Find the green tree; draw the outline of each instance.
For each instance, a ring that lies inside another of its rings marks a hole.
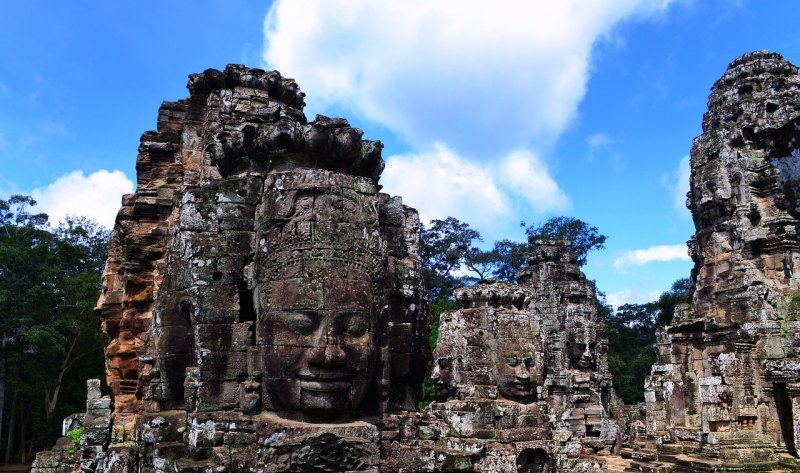
[[[474,244],[482,240],[479,232],[471,228],[468,224],[448,216],[445,220],[432,220],[429,227],[423,227],[421,233],[420,254],[422,262],[424,280],[429,300],[435,301],[443,297],[448,297],[452,294],[452,290],[460,284],[460,278],[452,274],[464,264],[469,252],[474,249]]]
[[[624,304],[606,318],[605,327],[609,345],[608,354],[609,369],[613,375],[615,391],[625,403],[634,404],[644,400],[644,379],[649,374],[651,365],[655,362],[655,354],[654,350],[656,322],[658,311],[658,305],[654,302],[643,304]]]
[[[568,248],[576,254],[578,265],[584,265],[587,260],[587,256],[590,251],[604,248],[607,236],[601,234],[597,228],[579,219],[562,216],[551,218],[542,224],[529,225],[522,221],[521,225],[525,230],[527,241],[523,243],[506,240],[502,240],[495,242],[492,253],[497,259],[494,275],[499,279],[511,282],[515,280],[516,271],[526,263],[526,253],[532,252],[538,240],[566,240],[570,241]]]
[[[694,293],[695,285],[693,281],[689,278],[682,278],[675,281],[669,290],[662,293],[657,302],[659,310],[657,321],[658,326],[665,326],[671,324],[677,304],[682,303],[687,303],[691,302]]]
[[[656,331],[670,323],[674,313],[675,305],[690,302],[694,287],[690,278],[683,278],[674,282],[669,290],[662,293],[656,301],[640,304],[624,304],[616,310],[604,310],[606,335],[609,343],[608,357],[610,370],[613,376],[615,390],[624,402],[631,404],[644,401],[644,381],[656,359],[654,346],[656,339]]]
[[[82,411],[83,377],[77,385],[65,375],[69,372],[81,372],[97,378],[102,372],[102,338],[98,333],[93,307],[99,293],[100,272],[105,258],[108,231],[95,223],[82,218],[69,218],[56,229],[49,228],[46,214],[30,212],[36,203],[31,197],[13,196],[7,200],[0,200],[0,338],[0,407],[0,432],[4,432],[6,461],[26,461],[36,447],[52,443],[57,433],[58,425],[50,420],[63,413],[62,407],[71,411]],[[65,394],[71,403],[59,403]]]
[[[498,279],[509,282],[515,281],[516,271],[526,263],[526,255],[531,249],[528,243],[515,242],[507,239],[495,241],[492,252],[497,259],[497,263],[494,272],[494,276]]]
[[[540,240],[570,240],[569,248],[577,257],[579,265],[584,265],[587,260],[587,256],[590,251],[598,249],[603,249],[607,236],[600,234],[598,228],[579,219],[562,216],[551,218],[542,224],[531,225],[521,222],[521,226],[525,228],[529,246]]]

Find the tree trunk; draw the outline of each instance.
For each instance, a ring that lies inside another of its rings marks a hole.
[[[26,425],[28,420],[26,415],[25,402],[21,402],[19,407],[20,421],[19,444],[19,458],[21,464],[25,464],[27,459],[26,452]]]
[[[5,455],[5,463],[9,464],[13,450],[14,438],[14,432],[16,416],[16,404],[18,396],[15,392],[12,400],[12,404],[10,410],[11,415],[7,432],[7,443]]]
[[[32,459],[34,458],[33,449],[34,451],[34,446],[36,439],[36,433],[34,430],[31,435],[30,441],[28,445],[27,456],[28,459]]]
[[[63,361],[57,378],[57,382],[53,390],[52,397],[49,390],[50,389],[45,389],[45,407],[46,419],[49,421],[52,415],[55,410],[60,390],[65,373],[76,359],[86,354],[85,352],[71,359],[70,358],[81,334],[79,331],[74,337],[69,346],[67,352]]]

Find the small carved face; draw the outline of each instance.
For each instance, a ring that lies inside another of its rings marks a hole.
[[[533,354],[529,353],[522,354],[509,354],[497,364],[497,382],[498,392],[506,399],[524,402],[535,400],[536,388],[535,380],[538,378],[536,374],[537,367],[535,366]]]
[[[339,278],[309,277],[271,282],[273,299],[265,314],[260,314],[260,323],[267,326],[265,332],[271,333],[271,343],[266,343],[265,383],[273,401],[288,410],[340,416],[357,408],[361,403],[371,383],[376,362],[376,336],[378,315],[371,285],[367,282]]]
[[[431,378],[435,391],[434,395],[437,402],[442,402],[454,396],[455,392],[453,381],[453,364],[452,359],[448,357],[439,358],[435,361]]]
[[[589,370],[594,369],[596,356],[596,343],[590,340],[587,334],[580,334],[584,336],[579,337],[571,336],[569,340],[569,357],[572,368],[583,370]]]

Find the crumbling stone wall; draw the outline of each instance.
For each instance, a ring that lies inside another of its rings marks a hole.
[[[620,444],[616,422],[611,419],[611,380],[607,365],[607,341],[603,337],[602,321],[597,311],[596,294],[564,241],[540,241],[525,267],[518,272],[519,286],[490,280],[455,290],[454,298],[459,308],[441,314],[432,372],[435,401],[418,415],[394,416],[383,434],[384,467],[389,471],[527,471],[544,472],[601,471],[603,462],[594,455],[608,455]]]
[[[191,471],[208,468],[257,470],[258,465],[270,465],[271,471],[361,471],[378,469],[379,422],[384,412],[416,409],[430,357],[427,342],[429,322],[421,284],[418,252],[419,218],[397,198],[379,193],[378,179],[383,167],[380,143],[361,139],[362,132],[345,121],[321,116],[309,123],[302,112],[304,96],[295,82],[277,74],[235,65],[190,76],[188,99],[161,105],[157,131],[144,133],[137,163],[138,192],[125,197],[113,232],[102,297],[98,305],[110,342],[106,350],[107,376],[114,400],[112,452],[101,457],[84,449],[81,454],[95,459],[96,466],[111,471]],[[52,471],[69,463],[44,455],[37,460],[37,471]]]
[[[528,259],[528,266],[518,271],[517,278],[520,285],[529,295],[525,303],[527,311],[541,317],[547,339],[548,354],[546,388],[547,398],[558,428],[581,438],[581,443],[599,452],[609,452],[617,442],[617,426],[610,418],[613,391],[611,374],[608,369],[607,343],[602,319],[598,312],[595,290],[581,270],[575,255],[569,251],[565,241],[540,241]]]
[[[777,466],[779,459],[786,467],[795,464],[800,413],[797,409],[799,367],[795,347],[800,324],[793,301],[800,290],[797,179],[800,108],[800,76],[797,68],[779,55],[757,51],[736,58],[712,88],[708,111],[703,118],[703,134],[694,141],[691,153],[691,186],[687,201],[697,231],[689,242],[696,288],[691,305],[678,310],[672,324],[657,335],[658,359],[646,384],[648,434],[659,443],[660,456],[677,462],[682,471],[713,471],[735,462],[742,471],[764,471]]]

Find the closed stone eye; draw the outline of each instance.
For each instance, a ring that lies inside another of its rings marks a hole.
[[[320,324],[320,317],[316,312],[310,311],[293,311],[281,313],[281,321],[286,327],[302,335],[310,335],[316,331]]]
[[[338,333],[352,337],[360,337],[367,333],[369,329],[369,319],[367,315],[361,312],[353,311],[347,311],[338,313],[335,320],[335,326],[337,333]]]

